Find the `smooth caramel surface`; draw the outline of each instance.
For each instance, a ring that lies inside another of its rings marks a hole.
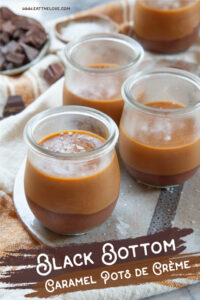
[[[103,63],[100,63],[96,64],[87,66],[90,68],[99,69],[114,68],[119,67],[119,65],[115,64],[107,64]]]
[[[99,84],[95,74],[89,78],[86,86],[80,82],[81,86],[77,86],[73,92],[71,87],[64,84],[63,93],[63,105],[77,105],[91,107],[101,111],[105,113],[111,117],[117,124],[119,124],[123,108],[124,103],[121,97],[121,88],[120,81],[124,81],[120,77],[116,84],[116,79],[115,81],[111,79],[106,80],[106,75],[102,74],[105,78],[105,82],[103,83],[103,87],[101,87],[101,92],[98,88]],[[88,67],[98,69],[109,68],[114,68],[118,65],[110,64],[95,64]],[[76,81],[76,78],[73,79]]]
[[[153,108],[164,109],[178,109],[184,107],[184,105],[180,103],[175,102],[161,101],[157,101],[153,102],[145,103],[146,106],[149,106]]]
[[[134,133],[134,137],[127,133],[122,124],[120,125],[119,149],[122,158],[127,166],[133,169],[147,174],[158,175],[173,175],[178,174],[192,170],[200,165],[200,138],[192,139],[191,143],[191,138],[195,129],[195,124],[193,119],[191,118],[179,121],[175,117],[173,121],[168,120],[163,126],[163,131],[161,128],[163,119],[159,121],[154,117],[148,119],[148,127],[144,131],[142,127],[142,122],[144,126],[144,119],[141,118],[136,121],[138,126],[136,132]],[[182,104],[170,102],[152,102],[146,105],[156,108],[169,109],[183,108]],[[177,123],[179,127],[176,132]],[[132,118],[136,117],[133,114]]]

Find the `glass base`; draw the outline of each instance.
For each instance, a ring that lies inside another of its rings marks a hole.
[[[50,231],[51,231],[57,234],[65,236],[70,236],[68,237],[72,236],[70,237],[75,236],[81,236],[87,234],[89,231],[81,233],[62,233],[54,231],[53,230],[46,227],[44,228],[46,228]],[[42,226],[44,226],[43,224]]]
[[[168,185],[164,186],[155,185],[147,183],[144,182],[139,180],[136,178],[132,176],[135,180],[137,183],[142,184],[148,187],[159,189],[170,189],[176,187],[177,187],[181,184]]]

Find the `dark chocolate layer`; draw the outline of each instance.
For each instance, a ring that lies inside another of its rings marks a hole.
[[[199,25],[198,25],[191,34],[179,39],[166,41],[155,41],[146,39],[139,36],[135,33],[135,37],[142,45],[146,50],[160,53],[164,53],[169,54],[181,52],[186,50],[198,39]]]
[[[128,165],[126,163],[125,166],[128,171],[136,180],[140,181],[145,184],[155,186],[162,187],[167,186],[171,186],[181,184],[183,183],[192,177],[197,171],[199,167],[199,166],[188,171],[180,174],[170,175],[160,175],[150,174],[144,173],[134,169]]]
[[[65,234],[77,234],[84,233],[100,225],[106,221],[111,214],[115,207],[118,198],[105,208],[95,213],[91,214],[65,214],[55,213],[40,206],[31,200],[30,198],[26,197],[30,208],[35,216],[44,226],[53,231],[58,233]]]

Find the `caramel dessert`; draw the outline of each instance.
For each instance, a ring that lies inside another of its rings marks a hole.
[[[63,95],[63,105],[77,105],[91,107],[101,111],[108,115],[119,125],[124,103],[121,94],[121,86],[123,82],[123,78],[119,76],[118,81],[110,78],[106,80],[105,76],[105,87],[103,91],[99,92],[98,87],[98,81],[95,76],[91,77],[90,81],[87,85],[85,84],[76,84],[73,89],[64,84]],[[96,64],[88,67],[96,69],[113,68],[118,67],[118,65],[110,64]],[[76,76],[73,80],[76,81]]]
[[[134,11],[134,30],[137,38],[145,49],[152,51],[163,53],[175,53],[184,51],[190,47],[198,38],[200,18],[200,0],[136,0],[136,3]]]
[[[56,159],[42,160],[38,159],[35,161],[28,157],[25,174],[25,191],[28,203],[33,213],[42,224],[53,231],[64,234],[78,234],[83,233],[102,224],[111,214],[116,204],[120,187],[120,175],[117,157],[115,151],[111,152],[109,158],[99,157],[85,161],[71,159],[67,161],[63,159]],[[105,139],[97,135],[90,132],[77,130],[70,130],[62,132],[58,132],[48,136],[41,140],[38,144],[51,152],[56,152],[62,154],[71,154],[75,156],[83,152],[92,153],[95,149],[103,147],[105,143]]]
[[[200,164],[200,139],[193,139],[195,123],[193,119],[189,117],[179,121],[178,117],[171,120],[167,120],[167,111],[166,114],[166,119],[163,120],[163,124],[158,123],[159,128],[157,128],[155,123],[158,122],[153,116],[149,116],[149,120],[142,118],[136,114],[131,116],[136,119],[134,133],[134,139],[131,135],[131,129],[128,134],[121,123],[120,127],[119,148],[121,156],[130,174],[139,181],[154,186],[165,186],[176,185],[184,182],[194,175]],[[182,104],[173,102],[163,101],[158,102],[152,102],[145,104],[148,106],[159,109],[179,109],[184,107]],[[171,133],[166,135],[166,130]],[[161,130],[161,125],[164,128]]]

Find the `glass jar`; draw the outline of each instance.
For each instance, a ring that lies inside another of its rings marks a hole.
[[[128,78],[122,88],[122,94],[125,101],[125,105],[120,125],[119,144],[119,148],[120,154],[130,174],[139,181],[149,185],[162,187],[180,184],[189,179],[197,170],[200,164],[200,79],[191,73],[176,69],[167,68],[139,74],[136,79],[135,76]]]
[[[161,53],[176,53],[187,50],[198,38],[200,19],[200,0],[136,0],[134,11],[134,30],[137,40],[142,44],[145,49]]]
[[[113,120],[104,114],[93,109],[76,106],[66,106],[47,110],[38,114],[28,121],[24,131],[24,136],[28,146],[28,151],[24,181],[26,198],[30,208],[37,219],[46,227],[57,233],[66,234],[81,234],[102,224],[111,214],[116,204],[120,188],[120,174],[117,156],[115,151],[115,147],[118,137],[118,129]],[[64,153],[60,150],[46,148],[39,142],[47,137],[66,131],[79,131],[98,136],[98,137],[105,142],[98,147],[89,151],[72,153]]]
[[[109,115],[118,125],[120,120],[124,102],[121,96],[121,87],[126,78],[137,71],[137,67],[143,57],[143,49],[137,42],[127,36],[119,34],[95,34],[82,37],[78,41],[69,43],[65,51],[67,65],[63,93],[63,105],[78,105],[91,107],[99,110]]]

